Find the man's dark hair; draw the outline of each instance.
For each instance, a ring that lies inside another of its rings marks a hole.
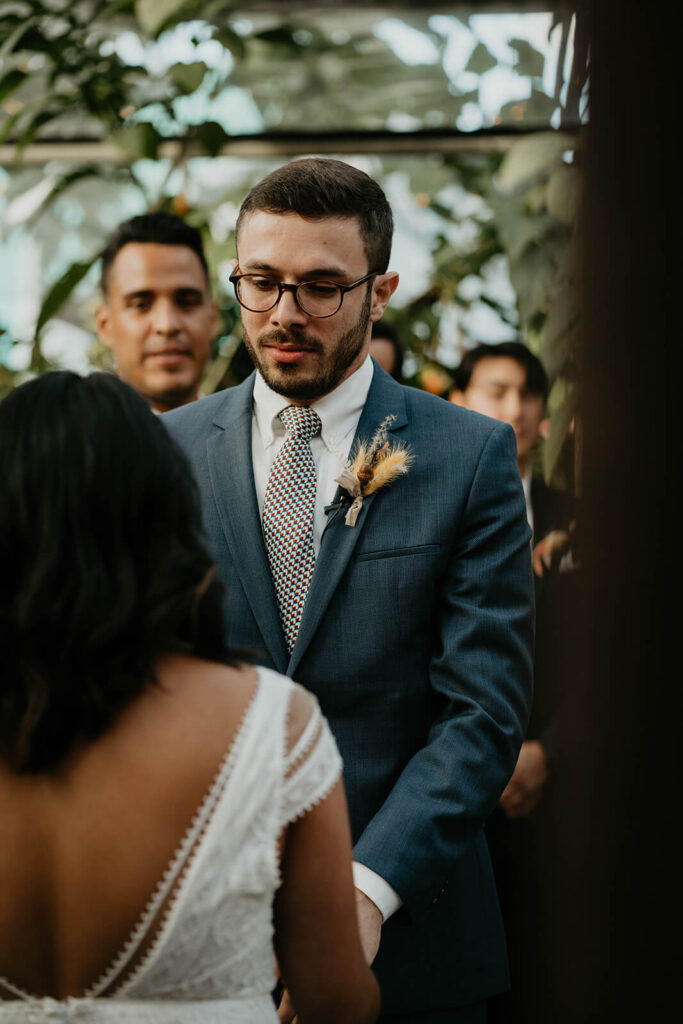
[[[455,389],[464,392],[469,385],[475,366],[484,358],[512,358],[526,370],[526,389],[530,394],[541,396],[545,402],[548,396],[549,386],[547,374],[540,360],[520,341],[506,341],[496,344],[488,344],[482,343],[467,351],[454,373]]]
[[[60,370],[20,386],[0,403],[0,648],[4,662],[0,682],[0,756],[17,772],[49,771],[60,763],[77,741],[97,738],[154,677],[155,660],[166,652],[183,652],[230,665],[237,661],[225,648],[221,589],[202,535],[198,492],[187,460],[144,400],[115,376],[99,372],[86,377]]]
[[[381,320],[373,322],[371,330],[371,339],[379,338],[387,340],[391,345],[393,350],[394,362],[391,372],[391,376],[400,383],[402,380],[403,348],[399,339],[398,332],[394,326]]]
[[[177,216],[163,211],[159,211],[136,216],[121,223],[110,237],[102,253],[101,274],[100,284],[102,292],[106,295],[109,273],[114,260],[120,250],[128,243],[150,243],[175,246],[184,246],[192,250],[198,258],[209,281],[209,273],[200,232]]]
[[[369,270],[384,273],[389,263],[393,231],[393,218],[390,206],[381,187],[365,173],[340,160],[325,158],[302,158],[289,163],[275,170],[252,188],[242,203],[236,225],[236,241],[246,217],[257,211],[279,214],[295,213],[302,217],[316,219],[331,217],[358,218]]]

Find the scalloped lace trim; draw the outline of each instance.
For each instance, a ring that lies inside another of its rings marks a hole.
[[[223,758],[212,783],[190,824],[179,846],[140,919],[135,931],[125,945],[131,949],[127,956],[126,946],[111,966],[85,993],[85,997],[96,997],[109,987],[114,986],[113,994],[132,984],[154,957],[162,942],[174,909],[182,896],[185,879],[195,859],[199,856],[203,838],[244,743],[244,739],[262,687],[262,682],[260,674],[257,686],[244,711],[230,747]],[[175,887],[173,895],[165,909],[152,943],[128,976],[121,978],[121,969],[130,963],[150,929],[157,914]],[[120,980],[116,986],[117,974]]]

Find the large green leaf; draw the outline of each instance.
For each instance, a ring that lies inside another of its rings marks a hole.
[[[582,196],[583,187],[581,174],[576,166],[563,163],[554,170],[547,182],[545,195],[548,212],[558,220],[571,228],[575,226]]]
[[[54,102],[54,93],[45,93],[34,97],[23,104],[20,110],[8,117],[4,124],[0,124],[0,142],[6,141],[10,136],[14,128],[19,128],[17,141],[21,142],[25,134],[36,118],[41,116]]]
[[[540,77],[543,75],[545,62],[543,55],[530,44],[527,40],[518,39],[514,39],[509,41],[508,45],[518,53],[518,61],[514,69],[521,75],[531,77]]]
[[[109,0],[102,9],[97,12],[97,17],[104,20],[115,17],[121,13],[126,13],[135,6],[132,0]]]
[[[0,47],[0,62],[17,47],[18,49],[18,44],[26,33],[40,23],[40,16],[35,16],[25,20],[15,27],[15,28],[8,36]]]
[[[171,77],[174,83],[183,94],[190,94],[196,91],[203,79],[207,70],[207,66],[202,62],[193,62],[195,63],[185,64],[179,63],[173,66],[170,71]]]
[[[82,280],[99,257],[98,253],[94,258],[86,262],[79,262],[72,264],[57,282],[49,290],[43,302],[35,328],[34,340],[37,340],[43,327],[59,310],[64,304],[80,281]]]
[[[27,78],[27,73],[16,68],[9,71],[4,77],[0,78],[0,103],[9,95]]]
[[[517,294],[518,306],[522,323],[534,327],[544,320],[549,306],[549,298],[555,278],[554,266],[548,258],[543,245],[531,244],[525,250],[522,256],[510,264],[510,278]]]
[[[235,60],[243,60],[246,56],[246,44],[242,37],[226,26],[220,26],[214,29],[213,35],[222,45],[225,49],[229,50]]]
[[[135,13],[140,26],[150,37],[154,38],[166,24],[180,15],[184,7],[188,7],[188,0],[135,0]]]
[[[539,353],[551,383],[566,370],[577,347],[580,340],[579,301],[577,290],[573,287],[567,285],[553,301],[548,314]]]
[[[543,212],[529,215],[525,206],[521,204],[512,205],[493,200],[492,205],[496,213],[498,229],[509,259],[513,263],[519,260],[531,245],[541,246],[557,227],[556,222]]]
[[[550,480],[558,462],[572,422],[578,411],[580,395],[578,386],[572,385],[567,390],[564,400],[550,419],[549,432],[543,450],[543,464],[545,480]]]
[[[474,74],[481,75],[494,68],[498,65],[497,61],[483,44],[479,42],[472,52],[469,59],[465,70]]]
[[[555,132],[539,132],[521,139],[512,146],[505,156],[501,164],[497,180],[499,189],[506,194],[516,194],[536,183],[539,179],[546,176],[561,163],[564,152],[573,148],[572,138],[565,133]]]
[[[210,156],[216,156],[230,137],[219,123],[211,121],[198,126],[197,127],[195,136]]]
[[[112,133],[109,137],[110,142],[134,158],[141,158],[156,159],[161,137],[154,127],[150,124],[145,122],[129,123],[119,130]]]

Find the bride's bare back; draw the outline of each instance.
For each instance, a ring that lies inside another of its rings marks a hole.
[[[149,685],[100,739],[74,752],[57,772],[18,776],[0,764],[0,819],[3,823],[0,845],[0,936],[13,936],[13,941],[0,943],[0,974],[32,993],[62,997],[82,994],[102,973],[122,947],[168,865],[236,733],[257,687],[257,676],[252,668],[237,669],[176,655],[158,664],[158,686]]]

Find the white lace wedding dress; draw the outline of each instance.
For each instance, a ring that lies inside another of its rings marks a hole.
[[[276,1024],[277,1017],[271,993],[275,984],[272,913],[273,895],[279,884],[277,840],[284,826],[302,815],[329,792],[341,773],[341,761],[331,734],[317,707],[293,749],[286,754],[286,717],[293,683],[273,671],[259,668],[259,684],[232,745],[212,785],[159,885],[125,947],[101,978],[82,997],[63,1000],[36,997],[14,986],[10,979],[0,978],[0,1024],[229,1024]]]

